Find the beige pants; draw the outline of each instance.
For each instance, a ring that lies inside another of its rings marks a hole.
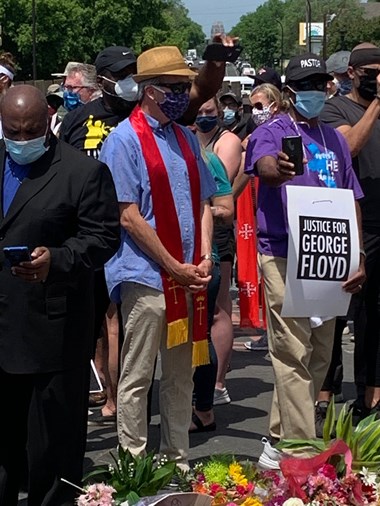
[[[155,360],[160,349],[162,374],[160,382],[160,391],[161,437],[160,454],[187,466],[189,446],[188,430],[191,422],[193,381],[192,380],[192,345],[190,337],[187,343],[168,350],[166,346],[166,327],[165,300],[162,292],[137,283],[123,283],[121,292],[122,304],[121,308],[124,330],[124,341],[121,352],[121,371],[118,389],[118,413],[117,420],[119,442],[124,449],[129,449],[133,455],[142,455],[146,452],[147,438],[147,396],[152,380]],[[191,299],[188,298],[189,316],[192,312]],[[191,337],[191,328],[188,333]]]
[[[263,255],[259,255],[260,262],[264,280],[270,354],[274,371],[275,383],[270,419],[270,435],[275,438],[285,439],[296,438],[308,439],[316,437],[314,407],[315,401],[324,381],[331,359],[334,336],[335,319],[329,320],[319,327],[312,329],[308,318],[281,318],[281,312],[285,289],[286,267],[286,259]]]

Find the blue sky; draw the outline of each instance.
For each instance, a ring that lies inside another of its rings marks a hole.
[[[222,21],[227,32],[234,26],[237,24],[241,16],[249,12],[255,11],[258,6],[264,2],[264,0],[183,0],[184,4],[189,11],[190,18],[201,25],[207,37],[210,36],[211,27],[214,21]]]

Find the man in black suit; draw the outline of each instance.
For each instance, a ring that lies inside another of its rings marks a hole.
[[[4,140],[0,144],[0,382],[3,412],[0,436],[0,505],[17,506],[20,469],[23,452],[27,449],[29,474],[28,506],[68,506],[74,503],[75,490],[61,482],[60,477],[80,484],[85,446],[90,352],[93,316],[93,270],[102,266],[117,251],[119,243],[119,213],[113,182],[107,167],[51,136],[48,127],[48,108],[44,96],[33,86],[20,85],[9,90],[1,105]],[[3,247],[28,246],[32,260],[10,268],[5,259]]]

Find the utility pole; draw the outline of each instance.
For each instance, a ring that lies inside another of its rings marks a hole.
[[[36,5],[35,1],[37,0],[32,0],[32,67],[33,81],[37,81],[36,55]]]
[[[284,71],[283,58],[284,60],[284,30],[283,25],[279,19],[275,18],[275,21],[280,25],[281,31],[281,48],[280,63],[280,67],[281,75],[283,75]]]
[[[307,46],[308,52],[312,52],[311,35],[311,22],[312,18],[311,11],[311,7],[310,0],[306,0],[306,30]]]

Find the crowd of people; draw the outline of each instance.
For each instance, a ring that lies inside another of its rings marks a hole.
[[[350,405],[355,423],[372,413],[380,417],[380,175],[377,166],[380,102],[380,48],[364,42],[350,52],[340,51],[326,61],[311,52],[291,57],[283,81],[273,68],[261,68],[253,79],[249,116],[243,114],[242,98],[230,91],[220,94],[226,63],[208,60],[199,72],[187,66],[178,48],[170,46],[150,48],[137,58],[131,48],[113,45],[100,51],[94,63],[68,62],[59,85],[50,85],[45,95],[31,85],[13,85],[18,65],[10,53],[0,54],[0,292],[0,382],[11,417],[5,417],[0,435],[0,504],[16,505],[21,484],[20,461],[25,460],[28,506],[72,506],[76,490],[60,480],[81,484],[87,424],[117,426],[119,444],[136,456],[147,453],[152,387],[158,353],[162,359],[159,392],[161,441],[158,451],[186,471],[189,467],[189,434],[212,431],[218,426],[212,406],[231,402],[226,375],[231,362],[233,339],[231,288],[235,263],[247,266],[258,283],[253,301],[260,315],[263,337],[245,344],[249,350],[269,349],[275,380],[268,432],[258,463],[264,468],[276,470],[283,455],[274,445],[282,439],[313,439],[320,436],[331,396],[341,393],[342,369],[342,332],[348,318],[354,320],[356,400]],[[325,318],[285,317],[282,313],[286,283],[289,232],[286,187],[349,189],[354,197],[361,257],[356,271],[342,282],[341,289],[352,296],[348,314]],[[248,212],[250,255],[236,253],[235,220],[243,206]],[[284,136],[301,137],[304,172],[300,176],[281,145]],[[94,360],[105,390],[98,397],[89,395],[90,359]],[[29,256],[12,262],[12,249],[26,248]],[[248,289],[236,275],[242,301]],[[225,45],[234,45],[232,37],[217,39]],[[88,412],[89,402],[102,408]]]

